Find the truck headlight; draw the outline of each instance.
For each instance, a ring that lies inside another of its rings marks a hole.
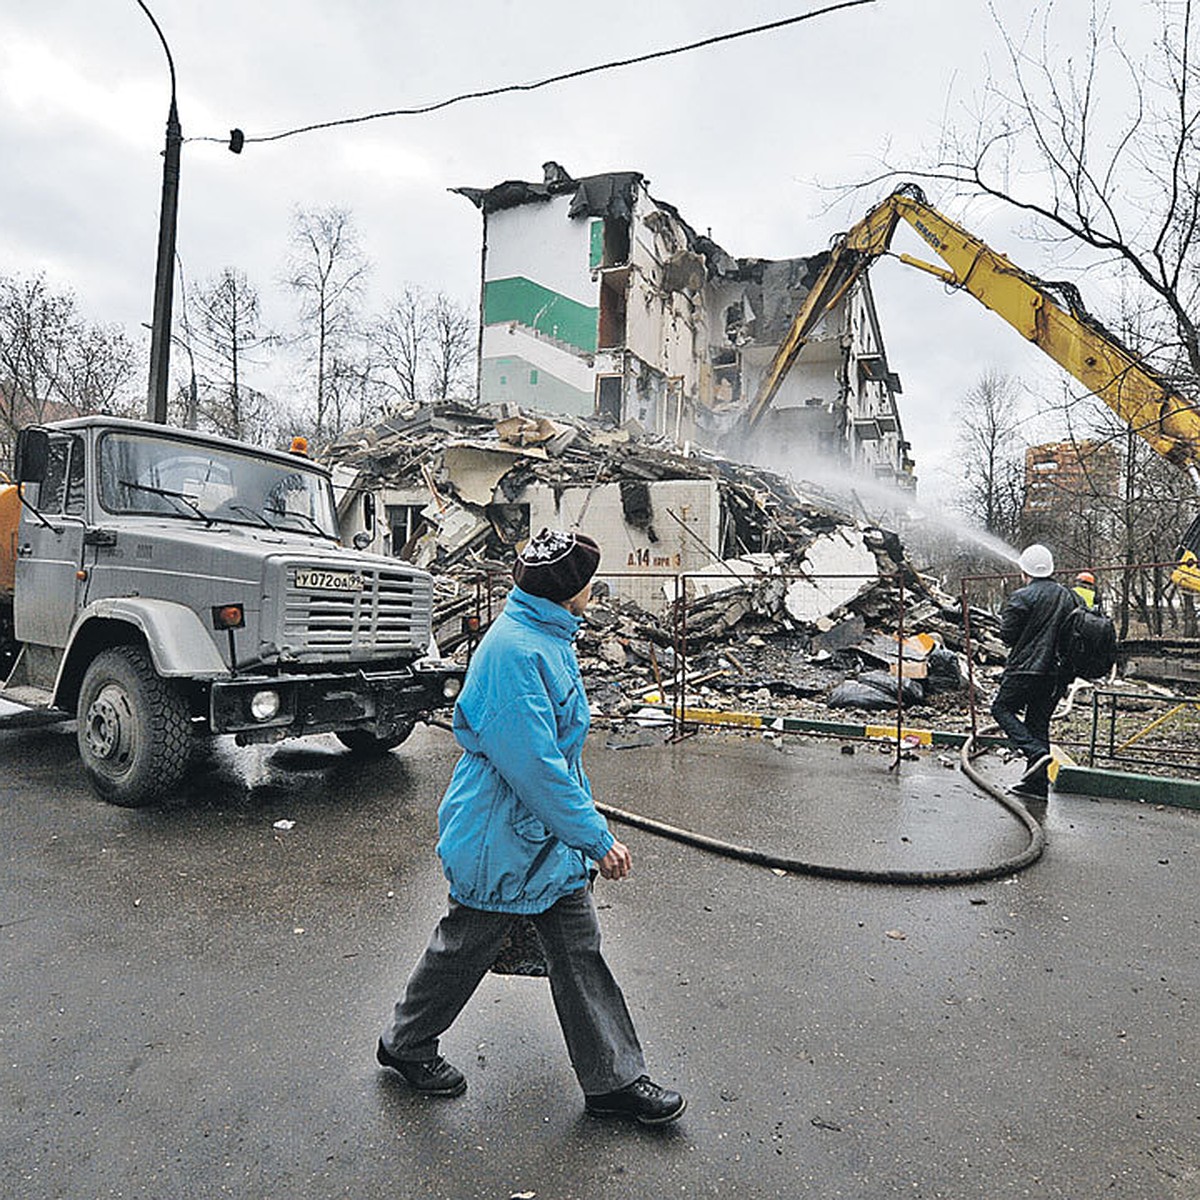
[[[251,715],[256,721],[264,722],[272,719],[279,713],[281,705],[280,695],[276,690],[264,689],[254,693],[250,700],[249,709]]]
[[[443,687],[443,694],[446,700],[454,700],[461,690],[461,680],[457,677],[450,677],[444,680]]]

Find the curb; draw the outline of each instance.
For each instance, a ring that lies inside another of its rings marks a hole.
[[[1145,803],[1200,809],[1200,782],[1195,781],[1089,768],[1065,763],[1060,766],[1054,781],[1055,791]]]
[[[1200,809],[1200,782],[1083,767],[1071,762],[1055,747],[1057,761],[1050,771],[1056,792]],[[896,725],[873,725],[685,707],[682,720],[702,724],[777,732],[860,738],[896,742]],[[966,733],[901,727],[899,740],[907,746],[936,746],[960,748],[970,736]],[[976,739],[977,746],[1003,748],[1009,744],[1004,736],[981,736]],[[646,705],[670,717],[673,713],[670,705]]]

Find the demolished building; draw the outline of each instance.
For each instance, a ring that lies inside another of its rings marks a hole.
[[[905,491],[915,488],[914,467],[898,414],[899,376],[890,369],[869,283],[865,274],[824,318],[785,381],[751,443],[731,440],[797,310],[825,260],[825,254],[779,260],[735,257],[686,222],[675,207],[652,196],[646,178],[633,170],[573,178],[558,164],[546,163],[541,182],[507,181],[488,188],[456,188],[483,213],[478,396],[483,404],[510,404],[558,415],[599,417],[617,426],[630,419],[682,446],[694,441],[784,470],[815,456]]]
[[[866,275],[828,310],[758,427],[758,448],[729,442],[827,256],[778,260],[735,258],[652,195],[643,175],[626,171],[577,179],[548,162],[541,184],[512,180],[487,189],[460,188],[484,216],[477,401],[410,408],[384,423],[346,435],[320,455],[334,467],[344,535],[431,569],[440,583],[436,629],[442,650],[461,649],[504,599],[514,551],[540,527],[578,528],[602,545],[602,601],[590,611],[579,649],[590,682],[624,688],[618,708],[698,681],[687,647],[702,647],[699,687],[718,679],[802,702],[864,672],[881,672],[874,707],[909,701],[921,684],[877,640],[905,627],[909,609],[926,637],[919,656],[963,649],[962,624],[952,602],[910,567],[895,537],[856,519],[840,499],[792,479],[792,466],[821,457],[831,469],[912,491],[916,481],[897,411],[900,381],[890,367]]]
[[[577,527],[602,544],[601,599],[591,610],[579,645],[585,671],[609,711],[630,712],[672,685],[728,690],[727,702],[784,697],[790,705],[841,703],[868,708],[923,701],[922,669],[900,669],[896,630],[923,635],[923,643],[906,638],[903,658],[917,653],[922,665],[934,650],[954,658],[966,647],[957,604],[911,567],[894,535],[855,519],[835,497],[775,473],[698,450],[683,455],[665,438],[628,421],[618,429],[592,418],[568,418],[457,403],[415,408],[371,428],[354,431],[322,450],[320,457],[334,467],[344,539],[370,538],[372,550],[404,557],[432,570],[439,586],[435,627],[443,652],[461,649],[504,601],[514,552],[540,526]],[[1002,661],[993,616],[976,613],[973,654],[980,663]],[[864,686],[837,697],[833,689],[849,680]],[[961,688],[962,670],[951,672]]]
[[[612,593],[654,611],[673,598],[674,578],[686,575],[692,596],[712,593],[727,579],[769,572],[765,564],[807,554],[811,571],[830,577],[875,577],[878,563],[855,522],[780,475],[698,450],[683,455],[662,435],[650,435],[632,420],[615,429],[593,418],[565,418],[461,404],[434,405],[346,435],[322,451],[335,468],[344,537],[370,536],[370,548],[434,569],[509,562],[516,548],[541,527],[579,528],[603,546],[605,557],[601,575]],[[371,506],[353,504],[352,497],[372,495]],[[385,519],[372,525],[368,514],[373,510]]]

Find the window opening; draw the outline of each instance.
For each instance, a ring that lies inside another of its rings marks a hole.
[[[386,516],[390,532],[392,555],[410,561],[417,539],[426,531],[427,523],[422,515],[424,504],[386,505]]]
[[[626,339],[626,319],[628,270],[605,273],[601,281],[598,344],[598,348],[618,348],[624,346]]]
[[[596,414],[600,419],[611,420],[615,426],[621,423],[622,401],[622,378],[618,375],[600,376],[597,381],[596,406]]]

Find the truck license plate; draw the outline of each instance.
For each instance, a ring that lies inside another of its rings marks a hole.
[[[295,586],[300,589],[351,592],[363,591],[364,579],[360,573],[312,569],[296,569],[294,580]]]

